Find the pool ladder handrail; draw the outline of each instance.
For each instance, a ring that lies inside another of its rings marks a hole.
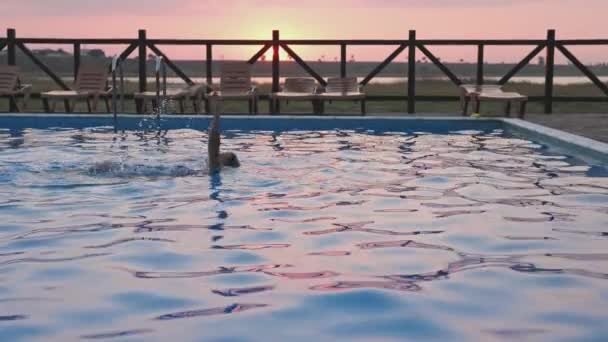
[[[118,56],[114,56],[112,62],[111,68],[112,80],[112,107],[114,123],[115,131],[116,131],[117,118],[118,110],[118,103],[117,105],[118,96],[120,96],[120,112],[124,112],[125,108],[124,101],[124,73],[122,64],[123,60]],[[120,82],[120,95],[118,93],[117,79],[116,74],[118,70]]]
[[[156,82],[156,92],[157,114],[157,119],[160,119],[160,113],[166,114],[167,83],[167,71],[166,64],[162,56],[156,56],[156,66],[155,70]],[[162,77],[162,85],[161,82],[161,75]],[[162,99],[161,96],[161,89],[162,91]]]

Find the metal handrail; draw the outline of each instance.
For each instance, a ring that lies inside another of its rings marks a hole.
[[[155,70],[156,78],[156,92],[157,114],[157,119],[160,119],[161,112],[166,113],[167,84],[167,74],[166,65],[162,56],[156,56],[156,66]],[[161,74],[162,76],[162,86],[161,83]],[[161,88],[162,90],[162,99],[161,96]]]
[[[124,97],[124,73],[122,64],[122,60],[119,56],[115,56],[112,61],[111,69],[112,79],[112,106],[114,123],[115,131],[116,129],[118,110],[117,100],[118,96],[118,90],[116,76],[117,70],[119,74],[120,84],[120,112],[125,112]]]

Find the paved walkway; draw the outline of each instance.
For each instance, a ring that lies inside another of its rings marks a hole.
[[[600,141],[608,143],[608,114],[553,114],[549,115],[541,114],[530,114],[526,116],[526,120],[553,128],[576,134]]]
[[[583,136],[596,140],[608,143],[608,113],[603,114],[552,114],[548,115],[544,114],[527,114],[525,119],[531,122]],[[440,116],[460,116],[459,114],[433,113],[421,113],[415,115],[419,117]]]

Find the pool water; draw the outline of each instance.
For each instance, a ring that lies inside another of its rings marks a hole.
[[[210,178],[205,172],[206,133],[182,128],[158,133],[132,131],[116,134],[104,128],[0,130],[0,341],[73,340],[279,341],[524,340],[570,341],[604,339],[608,332],[608,183],[606,170],[497,129],[436,134],[338,130],[310,131],[229,131],[223,141],[223,150],[237,152],[243,166]],[[95,167],[104,161],[113,167]]]

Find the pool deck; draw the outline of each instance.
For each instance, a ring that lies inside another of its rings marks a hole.
[[[608,143],[608,113],[588,114],[577,114],[570,113],[566,114],[527,114],[524,120],[552,128],[579,135],[602,142]],[[447,113],[421,113],[412,116],[417,117],[433,117],[460,116],[459,114]],[[388,116],[392,114],[383,114],[380,116]]]

